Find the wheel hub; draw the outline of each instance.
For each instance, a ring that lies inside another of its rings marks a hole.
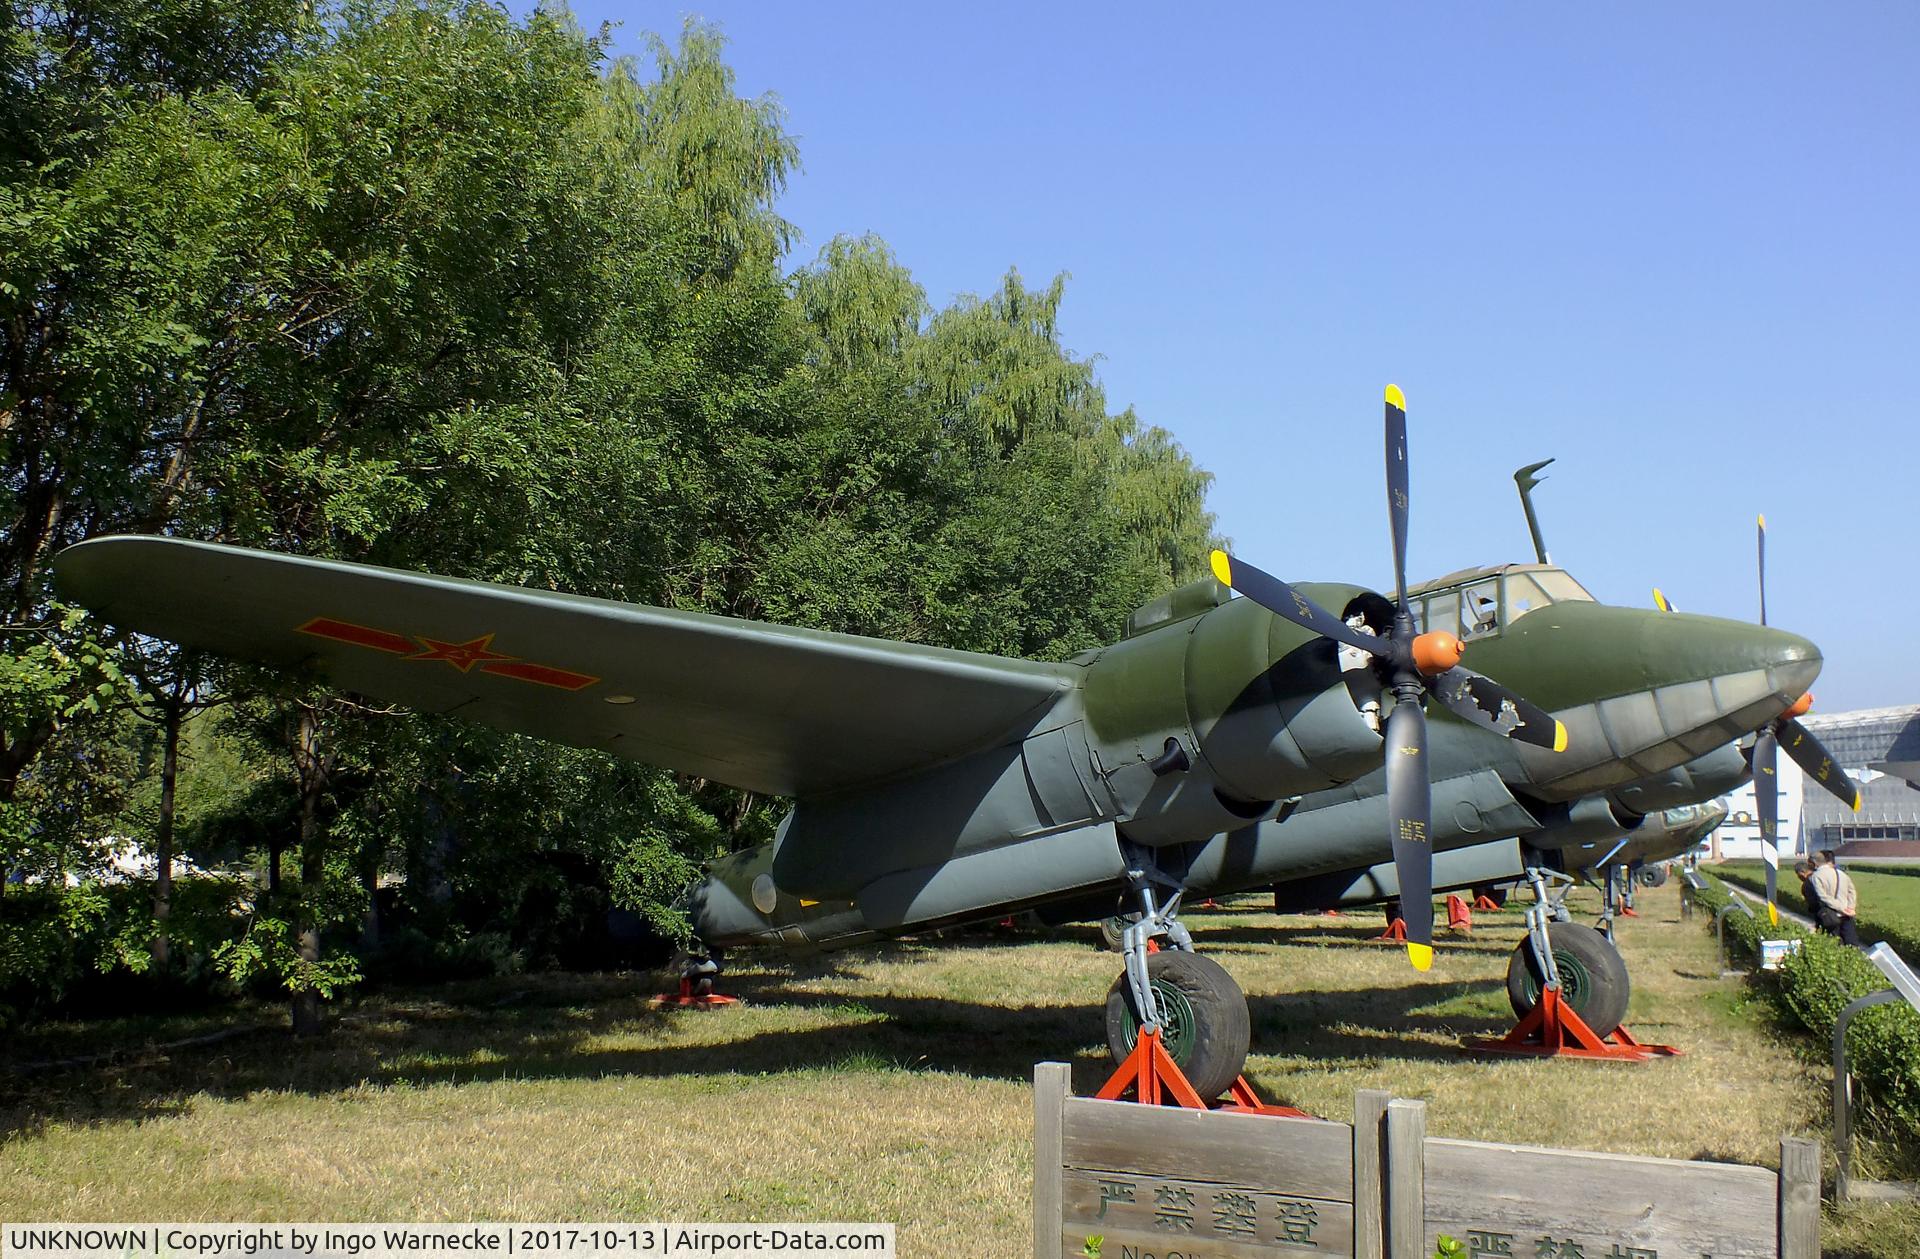
[[[1593,991],[1594,981],[1591,973],[1581,959],[1565,949],[1556,948],[1552,952],[1562,991],[1562,999],[1577,1012],[1583,1012]],[[1535,1001],[1539,999],[1540,983],[1530,972],[1526,980],[1526,989]]]
[[[1162,980],[1156,979],[1151,981],[1161,1021],[1161,1037],[1163,1045],[1176,1062],[1183,1066],[1188,1065],[1194,1045],[1197,1019],[1189,997],[1178,988]],[[1130,1042],[1138,1039],[1138,1022],[1136,1018],[1129,1038]]]

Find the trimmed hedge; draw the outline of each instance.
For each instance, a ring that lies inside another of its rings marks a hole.
[[[1863,863],[1846,859],[1842,864],[1850,872],[1864,871],[1870,873],[1909,877],[1920,877],[1920,863],[1905,865]]]
[[[1889,987],[1883,975],[1862,953],[1829,936],[1811,934],[1784,918],[1777,928],[1765,928],[1760,916],[1749,917],[1736,911],[1725,917],[1729,951],[1758,958],[1760,938],[1801,938],[1800,951],[1787,957],[1778,973],[1755,972],[1755,977],[1777,975],[1777,995],[1784,1008],[1819,1040],[1823,1057],[1840,1011],[1854,999]],[[1852,1022],[1848,1035],[1849,1065],[1871,1107],[1909,1133],[1920,1131],[1920,1014],[1904,1002],[1891,1002],[1861,1012]],[[1712,915],[1732,897],[1718,878],[1702,870],[1707,886],[1697,894],[1697,905]]]
[[[1860,887],[1862,911],[1856,925],[1864,943],[1870,945],[1883,939],[1904,957],[1920,959],[1920,932],[1916,932],[1914,899],[1907,884],[1887,885],[1865,880]],[[1778,902],[1781,906],[1810,916],[1811,912],[1802,895],[1799,882],[1789,868],[1782,870],[1777,886]],[[1758,894],[1764,894],[1764,868],[1743,867],[1739,869],[1717,870],[1714,876]],[[1873,875],[1885,872],[1849,866],[1849,873]]]

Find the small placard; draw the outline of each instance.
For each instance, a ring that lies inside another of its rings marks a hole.
[[[1763,970],[1779,970],[1787,957],[1798,953],[1803,941],[1798,938],[1766,940],[1760,940],[1760,965]]]
[[[1241,1185],[1066,1168],[1063,1174],[1063,1233],[1069,1255],[1083,1251],[1089,1235],[1108,1239],[1101,1259],[1165,1259],[1172,1250],[1191,1258],[1203,1253],[1245,1255],[1285,1252],[1294,1255],[1352,1255],[1353,1210],[1351,1202],[1306,1197]],[[1111,1242],[1122,1237],[1134,1239],[1113,1250]]]

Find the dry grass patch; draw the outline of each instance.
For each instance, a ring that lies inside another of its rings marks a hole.
[[[653,976],[542,976],[363,999],[321,1044],[291,1043],[279,1032],[169,1053],[131,1051],[109,1066],[13,1077],[0,1095],[0,1217],[18,1219],[521,1219],[896,1220],[904,1255],[1029,1244],[1031,1064],[1042,1059],[1071,1060],[1077,1089],[1090,1092],[1107,1073],[1097,1008],[1119,967],[1087,928],[1046,935],[987,934],[900,943],[806,960],[744,959],[727,983],[749,1003],[720,1013],[658,1013],[645,1000],[663,981]],[[1399,949],[1367,944],[1378,915],[1331,918],[1200,911],[1189,918],[1199,944],[1229,967],[1250,994],[1257,1050],[1248,1072],[1267,1093],[1332,1118],[1349,1118],[1353,1090],[1371,1086],[1429,1100],[1431,1130],[1444,1135],[1773,1164],[1782,1133],[1824,1134],[1825,1081],[1812,1058],[1748,1009],[1737,981],[1720,981],[1710,934],[1680,922],[1671,888],[1642,898],[1646,917],[1623,925],[1622,944],[1636,981],[1631,1026],[1641,1037],[1682,1044],[1686,1058],[1640,1066],[1476,1060],[1459,1053],[1460,1040],[1510,1025],[1501,980],[1521,930],[1517,913],[1483,916],[1474,936],[1446,943],[1433,973],[1414,975]],[[51,1028],[4,1051],[16,1064],[86,1040],[85,1029]],[[1882,1235],[1911,1216],[1900,1212],[1846,1230]],[[115,1036],[166,1040],[166,1028],[125,1026]]]

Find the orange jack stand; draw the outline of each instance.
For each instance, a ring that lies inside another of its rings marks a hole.
[[[1445,901],[1449,929],[1470,933],[1472,929],[1472,915],[1467,902],[1457,894],[1449,894]]]
[[[1100,1100],[1121,1100],[1124,1093],[1131,1089],[1137,1102],[1147,1105],[1171,1104],[1191,1109],[1207,1109],[1206,1105],[1161,1042],[1159,1030],[1155,1028],[1144,1031],[1138,1036],[1135,1047],[1095,1096]]]
[[[704,993],[696,992],[693,979],[682,977],[677,993],[660,994],[654,997],[651,1004],[657,1008],[664,1007],[707,1009],[723,1007],[739,1003],[739,997],[714,993],[710,991]]]
[[[1395,917],[1381,935],[1371,938],[1376,942],[1405,942],[1407,937],[1404,919]]]
[[[1241,1113],[1296,1118],[1319,1118],[1300,1109],[1280,1104],[1267,1103],[1261,1100],[1243,1074],[1236,1079],[1227,1098],[1220,1101],[1216,1109],[1228,1113]]]
[[[1570,1057],[1594,1060],[1644,1062],[1656,1057],[1678,1056],[1683,1052],[1673,1046],[1646,1044],[1638,1041],[1622,1027],[1603,1040],[1571,1008],[1563,1003],[1558,988],[1545,988],[1536,1006],[1506,1035],[1496,1039],[1481,1038],[1468,1041],[1463,1048],[1475,1053],[1539,1057]]]
[[[1337,918],[1346,916],[1342,911],[1335,909],[1322,910],[1322,916]]]
[[[1304,1110],[1262,1102],[1243,1075],[1233,1083],[1228,1097],[1210,1105],[1204,1102],[1162,1043],[1158,1029],[1141,1033],[1134,1049],[1095,1095],[1098,1100],[1125,1100],[1124,1095],[1131,1091],[1135,1102],[1147,1105],[1170,1105],[1194,1110],[1217,1109],[1226,1112],[1312,1119]]]
[[[1485,912],[1491,912],[1500,910],[1502,906],[1485,893],[1480,893],[1472,904],[1472,908]]]

